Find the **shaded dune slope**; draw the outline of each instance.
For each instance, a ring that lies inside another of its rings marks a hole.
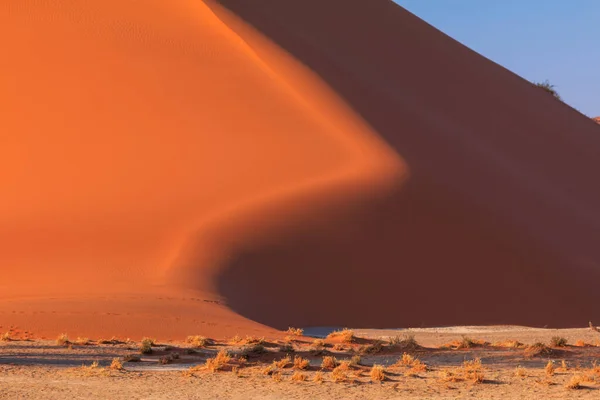
[[[249,23],[318,74],[364,118],[407,163],[411,178],[394,193],[335,217],[326,213],[265,245],[237,251],[220,277],[220,289],[233,309],[257,321],[282,328],[289,325],[403,326],[504,323],[563,327],[580,325],[598,317],[596,283],[600,277],[600,187],[595,184],[600,166],[600,134],[592,121],[505,69],[466,48],[388,0],[321,1],[283,2],[272,0],[218,0],[220,4]]]

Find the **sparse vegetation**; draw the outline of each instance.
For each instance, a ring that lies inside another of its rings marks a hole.
[[[292,360],[290,356],[289,355],[283,358],[278,361],[274,361],[273,364],[276,367],[282,369],[287,367],[288,366],[292,365]]]
[[[295,369],[302,370],[306,370],[309,366],[310,365],[310,361],[307,359],[303,358],[299,356],[295,356],[294,359],[293,365]]]
[[[567,339],[566,339],[563,337],[557,336],[555,336],[551,338],[551,342],[550,342],[552,347],[565,347],[567,344]]]
[[[314,375],[313,378],[313,382],[318,383],[323,383],[324,381],[324,377],[322,372],[321,371],[317,371]]]
[[[141,357],[139,355],[135,354],[128,354],[130,355],[125,355],[123,358],[123,362],[139,362],[141,361]]]
[[[331,333],[326,337],[329,339],[340,339],[345,343],[353,343],[355,340],[354,331],[344,328],[344,329],[339,331],[335,331]]]
[[[306,381],[307,379],[307,375],[298,371],[295,371],[291,378],[292,381]]]
[[[150,354],[153,352],[152,345],[153,347],[154,342],[153,340],[148,338],[144,338],[141,342],[140,347],[140,353],[145,355]]]
[[[66,346],[70,344],[69,338],[68,338],[67,334],[63,333],[58,336],[56,340],[56,344],[59,346]]]
[[[12,341],[10,332],[6,332],[0,336],[0,341]]]
[[[408,334],[402,337],[396,336],[390,337],[389,341],[389,345],[396,348],[407,351],[412,351],[417,349],[420,347],[412,334]]]
[[[384,345],[382,341],[378,340],[373,343],[366,345],[360,347],[359,352],[359,353],[364,354],[376,354],[382,352],[384,349]]]
[[[329,369],[333,370],[339,363],[335,357],[331,356],[325,356],[322,361],[321,368],[325,369]]]
[[[114,358],[111,363],[109,367],[109,369],[117,371],[123,371],[124,369],[124,368],[121,362],[118,358]]]
[[[258,356],[259,355],[266,353],[267,351],[263,344],[256,343],[256,344],[248,346],[245,346],[242,350],[242,355],[246,357]]]
[[[463,372],[466,380],[470,380],[476,383],[480,383],[484,382],[485,376],[482,364],[480,358],[475,358],[477,359],[464,361],[463,366]]]
[[[203,336],[195,335],[197,336],[189,336],[186,338],[186,342],[196,348],[204,348],[212,344],[212,340]]]
[[[279,351],[285,353],[291,353],[295,352],[295,350],[292,344],[289,343],[285,343],[279,346]]]
[[[302,336],[303,334],[303,329],[297,328],[289,327],[287,331],[286,332],[291,335],[296,336]]]
[[[546,80],[542,82],[535,82],[534,85],[538,87],[552,95],[557,99],[562,101],[561,97],[555,88],[555,85],[552,84],[548,81],[550,80]]]
[[[552,349],[551,349],[543,343],[539,342],[529,346],[525,349],[524,353],[526,357],[530,357],[549,356],[553,354],[553,353]]]
[[[77,338],[73,343],[77,345],[83,346],[87,345],[91,345],[92,343],[89,338],[87,338],[77,337]]]
[[[219,351],[215,357],[207,359],[205,365],[208,370],[212,372],[216,372],[223,369],[230,361],[231,357],[227,351],[223,349],[223,350]]]
[[[574,390],[583,388],[582,387],[582,383],[584,382],[584,378],[583,377],[579,375],[574,375],[570,380],[565,386],[565,388]]]

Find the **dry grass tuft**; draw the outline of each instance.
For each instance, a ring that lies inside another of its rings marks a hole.
[[[291,335],[296,336],[302,336],[303,334],[303,329],[297,328],[289,327],[287,331],[286,332]]]
[[[313,382],[318,383],[323,383],[324,381],[324,377],[322,372],[321,371],[317,371],[313,377]]]
[[[59,346],[66,346],[70,344],[67,334],[63,333],[58,336],[56,340],[56,344]]]
[[[246,337],[243,342],[246,344],[251,344],[264,345],[266,342],[264,337],[258,337],[250,336],[246,336]]]
[[[229,341],[230,344],[239,344],[243,342],[243,339],[238,335],[234,335]]]
[[[539,342],[529,346],[525,349],[524,354],[527,357],[551,356],[553,353],[552,349],[545,345],[544,343]]]
[[[223,349],[223,350],[219,351],[215,357],[207,359],[205,365],[208,370],[212,372],[216,372],[223,369],[230,361],[231,357],[227,351]]]
[[[571,378],[571,379],[565,386],[565,388],[573,390],[581,389],[582,387],[582,383],[584,382],[584,378],[580,375],[576,375]]]
[[[521,378],[526,378],[527,376],[527,374],[526,369],[520,366],[517,366],[514,373],[515,376]]]
[[[340,339],[345,343],[351,343],[355,341],[354,331],[344,328],[344,329],[339,331],[335,331],[331,333],[326,337],[329,339]]]
[[[352,356],[348,363],[349,366],[352,366],[356,367],[360,365],[361,365],[362,359],[360,355],[356,355]]]
[[[396,348],[407,351],[413,351],[420,348],[420,346],[417,342],[412,334],[408,334],[402,337],[398,336],[390,337],[389,341],[389,345]]]
[[[549,360],[545,367],[545,372],[547,376],[552,376],[556,373],[555,372],[554,362]]]
[[[376,354],[382,352],[384,349],[384,344],[383,342],[378,340],[371,344],[363,346],[360,347],[359,352],[362,354]]]
[[[582,340],[578,340],[575,342],[575,346],[580,347],[588,347],[588,344],[586,343]]]
[[[349,369],[349,367],[347,363],[341,363],[338,367],[334,368],[331,374],[331,377],[334,382],[338,383],[342,382],[346,382],[350,380],[348,375]]]
[[[0,341],[12,341],[10,332],[7,332],[0,336]]]
[[[325,348],[326,347],[326,343],[324,340],[320,339],[314,339],[312,343],[312,348],[316,350],[321,350]]]
[[[109,367],[110,370],[121,371],[125,370],[124,369],[123,365],[119,359],[118,358],[114,358],[111,363]]]
[[[271,374],[272,379],[276,382],[281,382],[282,380],[282,373],[280,371],[276,371]]]
[[[566,339],[563,337],[558,336],[554,336],[553,338],[552,336],[550,343],[552,347],[565,347],[567,344],[567,339]]]
[[[567,364],[566,360],[561,360],[561,366],[556,370],[559,370],[563,372],[567,372],[569,369],[568,365]]]
[[[213,342],[212,340],[203,336],[195,335],[197,336],[189,336],[186,338],[186,342],[196,348],[204,348],[212,344]]]
[[[462,379],[459,374],[455,371],[449,370],[443,370],[439,372],[439,379],[445,382],[457,382],[462,381]]]
[[[242,356],[247,357],[257,356],[266,353],[267,351],[263,344],[256,343],[256,344],[248,346],[245,346],[242,350]]]
[[[333,370],[334,368],[338,366],[339,363],[335,357],[331,356],[324,356],[321,364],[321,368],[325,369],[329,369]]]
[[[298,371],[297,371],[292,375],[291,380],[294,381],[302,382],[307,380],[307,375]]]
[[[307,359],[303,358],[299,356],[295,356],[294,360],[293,365],[294,368],[300,370],[306,370],[309,366],[310,365],[310,361]]]
[[[484,382],[485,378],[484,370],[480,358],[475,358],[477,359],[464,361],[462,368],[465,379],[473,381],[475,383],[480,383]]]
[[[372,368],[370,372],[370,377],[372,381],[377,382],[381,382],[385,380],[385,370],[383,366],[375,364]]]
[[[290,356],[289,355],[283,358],[278,361],[274,361],[273,364],[275,367],[280,368],[282,369],[287,367],[288,366],[292,365],[292,360]]]

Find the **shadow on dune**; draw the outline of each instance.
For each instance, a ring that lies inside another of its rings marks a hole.
[[[281,1],[277,0],[219,0],[219,4],[237,15],[313,70],[358,112],[407,163],[412,176],[406,185],[382,199],[372,200],[334,215],[315,210],[316,217],[266,244],[235,251],[218,279],[218,289],[233,310],[251,319],[274,327],[331,325],[365,327],[385,327],[507,323],[554,327],[580,326],[598,317],[599,292],[593,288],[600,277],[600,249],[594,238],[600,237],[600,187],[593,183],[600,168],[600,135],[596,124],[515,75],[448,38],[388,0]]]

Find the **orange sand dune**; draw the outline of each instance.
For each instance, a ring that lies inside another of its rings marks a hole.
[[[388,326],[503,323],[560,326],[582,325],[598,316],[596,283],[600,275],[600,187],[594,183],[600,167],[600,136],[593,122],[508,71],[460,45],[388,0],[242,1],[154,0],[28,1],[0,4],[0,43],[5,53],[0,65],[0,148],[2,201],[0,205],[0,324],[47,334],[183,336],[194,333],[213,335],[274,332],[267,327],[323,325]]]

